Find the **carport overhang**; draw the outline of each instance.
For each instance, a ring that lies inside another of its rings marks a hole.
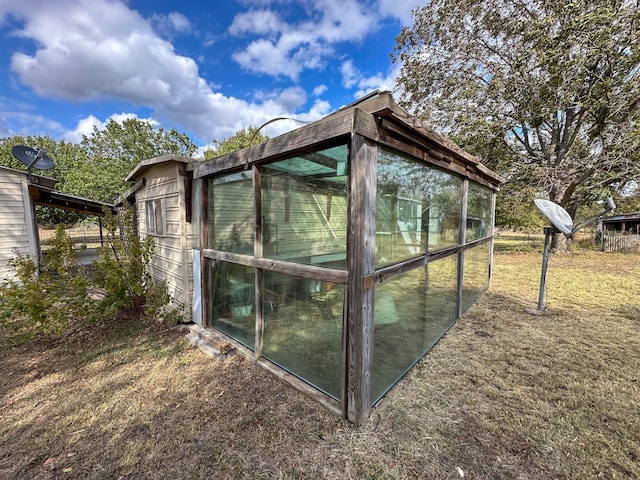
[[[76,213],[103,217],[106,209],[114,213],[115,209],[113,204],[106,203],[75,196],[56,191],[52,188],[56,181],[45,177],[31,176],[28,186],[31,200],[34,205],[40,205],[49,207],[58,208]]]

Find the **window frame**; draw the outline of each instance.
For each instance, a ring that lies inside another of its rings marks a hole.
[[[146,229],[146,234],[158,237],[162,237],[166,236],[166,218],[164,206],[164,198],[157,198],[155,199],[150,199],[145,201]]]

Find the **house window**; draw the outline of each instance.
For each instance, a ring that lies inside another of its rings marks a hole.
[[[146,213],[146,219],[147,235],[163,236],[165,232],[164,223],[164,218],[162,204],[162,199],[157,199],[153,200],[145,201]]]

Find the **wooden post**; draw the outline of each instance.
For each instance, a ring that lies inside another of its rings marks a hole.
[[[186,178],[181,172],[182,164],[176,164],[176,177],[178,193],[179,217],[179,228],[181,255],[181,273],[183,288],[183,293],[181,301],[186,311],[191,311],[191,299],[189,287],[189,277],[191,272],[189,262],[189,250],[187,228],[186,220],[188,207],[186,190],[185,186]],[[191,201],[189,197],[189,202]]]
[[[209,248],[209,211],[210,207],[208,193],[208,178],[199,178],[200,186],[200,205],[198,206],[200,215],[199,230],[200,257],[201,259],[200,265],[201,269],[200,273],[201,277],[201,295],[202,315],[201,324],[204,328],[210,326],[211,320],[211,314],[210,307],[211,303],[210,266],[210,260],[204,256],[204,250]]]
[[[420,241],[421,247],[421,253],[427,253],[429,250],[429,241],[431,198],[423,199],[421,205],[421,213],[420,218],[421,226],[420,233],[421,237]],[[428,264],[422,267],[423,272],[420,276],[419,284],[420,300],[420,312],[426,312],[428,307],[427,302],[427,297],[429,286],[429,266]],[[423,326],[426,328],[429,322],[425,321]]]
[[[263,258],[262,220],[262,208],[261,189],[262,184],[261,167],[257,165],[252,166],[253,186],[254,235],[254,256],[257,258]],[[264,320],[263,301],[262,297],[263,287],[263,280],[262,269],[255,268],[255,310],[256,315],[255,334],[255,342],[254,346],[256,359],[260,358],[262,354],[263,342]]]
[[[349,280],[346,318],[346,364],[342,367],[347,369],[343,406],[345,416],[352,422],[358,425],[362,424],[370,415],[372,401],[371,397],[374,337],[374,283],[366,280],[374,271],[376,192],[376,162],[377,146],[359,135],[354,134],[351,139],[349,189],[347,261]],[[355,116],[359,113],[356,109]]]
[[[491,238],[489,248],[490,249],[489,256],[489,281],[488,286],[490,289],[493,273],[494,248],[495,228],[495,214],[496,200],[497,196],[495,191],[493,191],[491,199],[491,215],[490,232]]]
[[[466,241],[466,229],[467,211],[468,189],[469,182],[468,179],[464,179],[462,183],[460,220],[459,231],[459,244],[464,245]],[[457,297],[457,313],[456,318],[460,318],[463,312],[463,307],[462,303],[463,299],[464,262],[465,252],[463,248],[458,255],[458,275],[457,284],[458,288]]]

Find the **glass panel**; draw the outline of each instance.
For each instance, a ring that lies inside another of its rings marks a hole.
[[[146,234],[160,236],[164,235],[164,227],[162,205],[162,199],[157,199],[153,200],[145,201],[146,215]]]
[[[162,201],[158,199],[154,201],[155,219],[155,234],[159,236],[164,235],[164,225],[163,218]]]
[[[464,257],[463,289],[462,296],[462,312],[466,311],[488,287],[489,281],[490,243],[488,242],[470,249],[464,251]]]
[[[379,267],[395,263],[418,256],[426,252],[457,245],[459,240],[460,205],[462,180],[458,177],[429,167],[406,156],[380,148],[377,161],[376,251],[376,266]]]
[[[254,225],[253,200],[252,171],[246,171],[223,176],[209,180],[209,205],[210,233],[209,244],[210,248],[236,253],[253,254]]]
[[[264,271],[263,275],[264,287],[264,332],[263,355],[302,379],[335,398],[340,398],[344,285],[300,278],[274,272]]]
[[[491,207],[492,205],[492,190],[475,183],[469,182],[466,230],[466,242],[470,242],[491,235],[493,224]]]
[[[457,302],[457,255],[453,255],[431,263],[424,269],[417,269],[388,281],[375,288],[375,329],[372,397],[375,402],[391,388],[426,351],[431,348],[456,320]]]
[[[153,201],[147,201],[145,205],[146,207],[146,220],[147,234],[151,235],[155,235],[155,219],[154,206]]]
[[[253,350],[255,345],[255,315],[254,311],[255,299],[255,269],[253,268],[231,263],[219,261],[213,261],[211,271],[212,306],[211,311],[211,325]]]
[[[343,145],[270,164],[264,166],[262,180],[263,248],[264,256],[296,262],[345,269],[346,263],[347,212],[346,178],[347,146]]]

